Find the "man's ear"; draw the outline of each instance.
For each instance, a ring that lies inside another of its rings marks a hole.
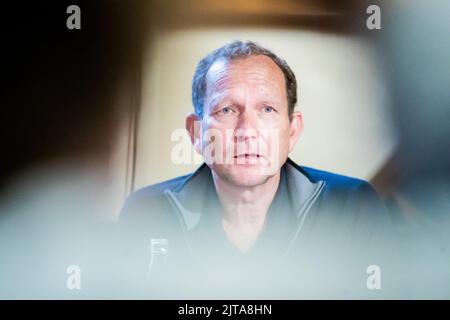
[[[302,114],[299,112],[295,112],[292,114],[292,118],[290,123],[289,138],[289,151],[290,153],[293,149],[295,145],[303,130],[303,121]]]
[[[192,143],[196,152],[197,152],[202,155],[200,134],[201,125],[199,117],[194,113],[189,113],[186,118],[186,120],[185,125],[189,135]]]

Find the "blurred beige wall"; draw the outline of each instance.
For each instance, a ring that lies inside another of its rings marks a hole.
[[[348,36],[279,28],[275,29],[251,28],[242,29],[198,28],[186,30],[153,31],[144,58],[141,102],[137,125],[134,189],[194,171],[201,161],[199,155],[194,156],[196,163],[175,165],[171,159],[172,149],[180,142],[170,140],[174,130],[184,128],[185,115],[193,110],[191,99],[191,80],[197,64],[201,58],[214,49],[234,39],[252,40],[272,50],[287,61],[297,76],[299,98],[297,108],[304,115],[304,132],[290,157],[300,164],[369,180],[384,163],[394,149],[396,142],[389,120],[386,94],[374,51],[366,41]]]

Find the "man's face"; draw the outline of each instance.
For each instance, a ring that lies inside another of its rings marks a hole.
[[[281,167],[285,162],[299,135],[301,126],[301,114],[293,113],[292,122],[289,118],[284,74],[281,70],[269,57],[261,55],[229,61],[223,59],[216,61],[209,70],[206,78],[207,88],[204,104],[204,114],[200,124],[200,134],[193,139],[197,151],[201,152],[206,162],[216,175],[234,185],[245,187],[250,187],[262,184],[272,176],[278,174]]]

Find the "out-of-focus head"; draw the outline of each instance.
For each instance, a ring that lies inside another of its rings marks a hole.
[[[411,171],[436,171],[442,175],[443,171],[449,172],[450,156],[448,145],[450,137],[450,92],[449,88],[450,76],[450,42],[446,40],[450,31],[450,23],[447,17],[450,6],[450,2],[443,0],[438,0],[431,3],[415,0],[410,1],[398,0],[386,4],[380,48],[385,62],[392,100],[392,110],[400,138],[400,155]]]
[[[53,3],[30,5],[26,13],[20,5],[8,8],[9,14],[4,20],[14,31],[5,37],[7,69],[5,77],[9,84],[9,90],[2,104],[2,123],[3,151],[8,156],[1,159],[0,179],[2,186],[14,180],[17,175],[31,168],[38,168],[57,161],[67,161],[78,163],[80,158],[107,162],[110,154],[114,147],[115,137],[122,115],[128,110],[117,103],[118,93],[129,74],[136,72],[140,43],[141,12],[144,8],[140,1],[129,3],[115,0],[111,1],[102,0],[94,1],[76,1],[80,11],[80,29],[69,29],[66,25],[66,21],[72,15],[66,12],[71,2],[65,1]]]

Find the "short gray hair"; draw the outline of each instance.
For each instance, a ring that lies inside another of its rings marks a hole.
[[[207,87],[206,76],[213,63],[219,59],[224,58],[228,60],[233,60],[241,58],[244,58],[255,55],[264,55],[272,59],[276,63],[283,73],[285,78],[286,91],[287,97],[289,119],[292,115],[297,101],[297,85],[295,76],[293,72],[286,62],[286,61],[277,56],[269,50],[251,41],[245,41],[236,40],[221,47],[215,50],[202,59],[198,64],[193,78],[192,87],[192,101],[194,106],[195,112],[200,118],[203,117],[205,95]]]

